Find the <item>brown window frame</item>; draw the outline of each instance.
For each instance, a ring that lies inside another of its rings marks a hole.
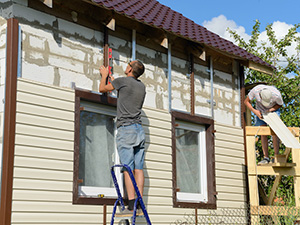
[[[172,164],[173,198],[173,206],[176,207],[185,208],[216,209],[216,195],[215,168],[215,153],[214,134],[215,130],[214,129],[214,120],[210,118],[202,117],[198,115],[193,115],[181,112],[175,111],[171,111],[172,121]],[[201,202],[197,203],[178,201],[176,196],[177,188],[176,160],[176,140],[175,136],[176,120],[186,121],[195,124],[204,125],[206,132],[206,147],[207,169],[207,178],[208,202]]]
[[[84,197],[78,196],[78,185],[80,181],[78,177],[79,173],[79,159],[80,125],[80,102],[84,100],[102,105],[106,105],[116,107],[117,103],[117,99],[104,95],[97,94],[90,91],[85,90],[81,89],[75,89],[75,122],[74,126],[75,130],[74,139],[74,163],[73,186],[73,204],[78,204],[101,205],[114,205],[117,198],[102,198]]]

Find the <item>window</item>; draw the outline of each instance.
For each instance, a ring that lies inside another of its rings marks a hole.
[[[110,168],[115,164],[119,164],[119,158],[116,149],[115,141],[116,129],[115,125],[116,109],[114,99],[105,97],[97,94],[76,90],[75,113],[75,140],[74,163],[74,182],[73,201],[74,203],[91,204],[111,204],[115,202],[117,196],[111,176]],[[119,184],[123,183],[120,168],[116,168],[115,173],[118,180]],[[119,185],[122,193],[123,193],[123,189],[122,185]],[[109,104],[108,100],[109,100],[113,103]]]
[[[212,119],[187,114],[174,111],[172,113],[172,138],[173,178],[173,202],[175,207],[206,208],[216,208],[215,166],[214,159],[214,123]]]
[[[192,124],[180,121],[175,121],[176,123],[175,133],[176,139],[176,172],[177,187],[178,189],[176,197],[178,201],[201,202],[207,202],[207,183],[206,162],[206,158],[205,131],[205,127],[200,125],[197,126]]]

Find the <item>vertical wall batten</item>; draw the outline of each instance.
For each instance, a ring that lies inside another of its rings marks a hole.
[[[210,101],[211,107],[211,116],[214,120],[214,95],[213,76],[214,73],[213,68],[213,60],[211,56],[210,58],[210,74],[211,90],[211,97]]]
[[[11,224],[11,216],[12,196],[13,176],[14,154],[15,145],[16,113],[16,93],[17,83],[18,61],[18,43],[19,25],[18,20],[12,18],[7,20],[7,29],[6,52],[6,78],[5,99],[4,122],[3,145],[2,173],[1,194],[0,221],[0,225],[7,225]]]
[[[132,60],[135,60],[136,58],[136,31],[134,28],[132,31]]]
[[[171,56],[171,45],[169,42],[168,49],[168,92],[169,100],[168,98],[169,104],[169,112],[173,111],[172,110],[172,90],[171,92],[172,80],[171,76],[172,70],[171,72],[172,68],[171,63],[172,63]]]

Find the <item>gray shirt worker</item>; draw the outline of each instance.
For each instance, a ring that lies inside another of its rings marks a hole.
[[[112,81],[113,87],[118,91],[117,110],[117,121],[116,126],[119,127],[123,125],[128,125],[132,124],[137,123],[141,124],[141,111],[144,101],[146,93],[145,86],[141,81],[136,79],[132,77],[120,77],[122,78],[117,78]]]

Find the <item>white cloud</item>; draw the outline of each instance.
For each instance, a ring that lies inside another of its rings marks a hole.
[[[212,18],[210,21],[204,21],[202,25],[208,29],[209,30],[217,34],[223,38],[228,40],[234,42],[233,38],[230,37],[230,33],[227,30],[227,28],[230,28],[232,30],[236,31],[237,33],[238,34],[247,41],[251,38],[250,37],[248,34],[246,34],[245,28],[242,26],[238,26],[235,21],[231,20],[228,20],[224,15],[220,15],[220,16]]]
[[[247,34],[245,29],[243,26],[239,26],[236,22],[232,20],[228,20],[224,15],[220,15],[220,16],[212,18],[212,19],[208,21],[204,21],[202,25],[208,29],[209,30],[217,34],[223,38],[233,42],[235,43],[233,38],[232,38],[227,30],[228,27],[232,30],[236,31],[245,41],[249,40],[251,36]],[[286,22],[275,21],[272,26],[277,40],[282,38],[287,34],[289,29],[293,27],[293,25],[285,23]],[[265,30],[261,32],[258,42],[260,43],[265,42],[269,45],[267,37],[267,30],[266,32]],[[289,56],[294,55],[297,53],[295,49],[296,47],[296,43],[293,43],[292,45],[286,48]],[[284,60],[285,59],[281,59],[280,65],[285,65]],[[248,33],[252,32],[252,29],[251,31],[247,31]],[[300,33],[298,33],[299,38],[300,37]]]

